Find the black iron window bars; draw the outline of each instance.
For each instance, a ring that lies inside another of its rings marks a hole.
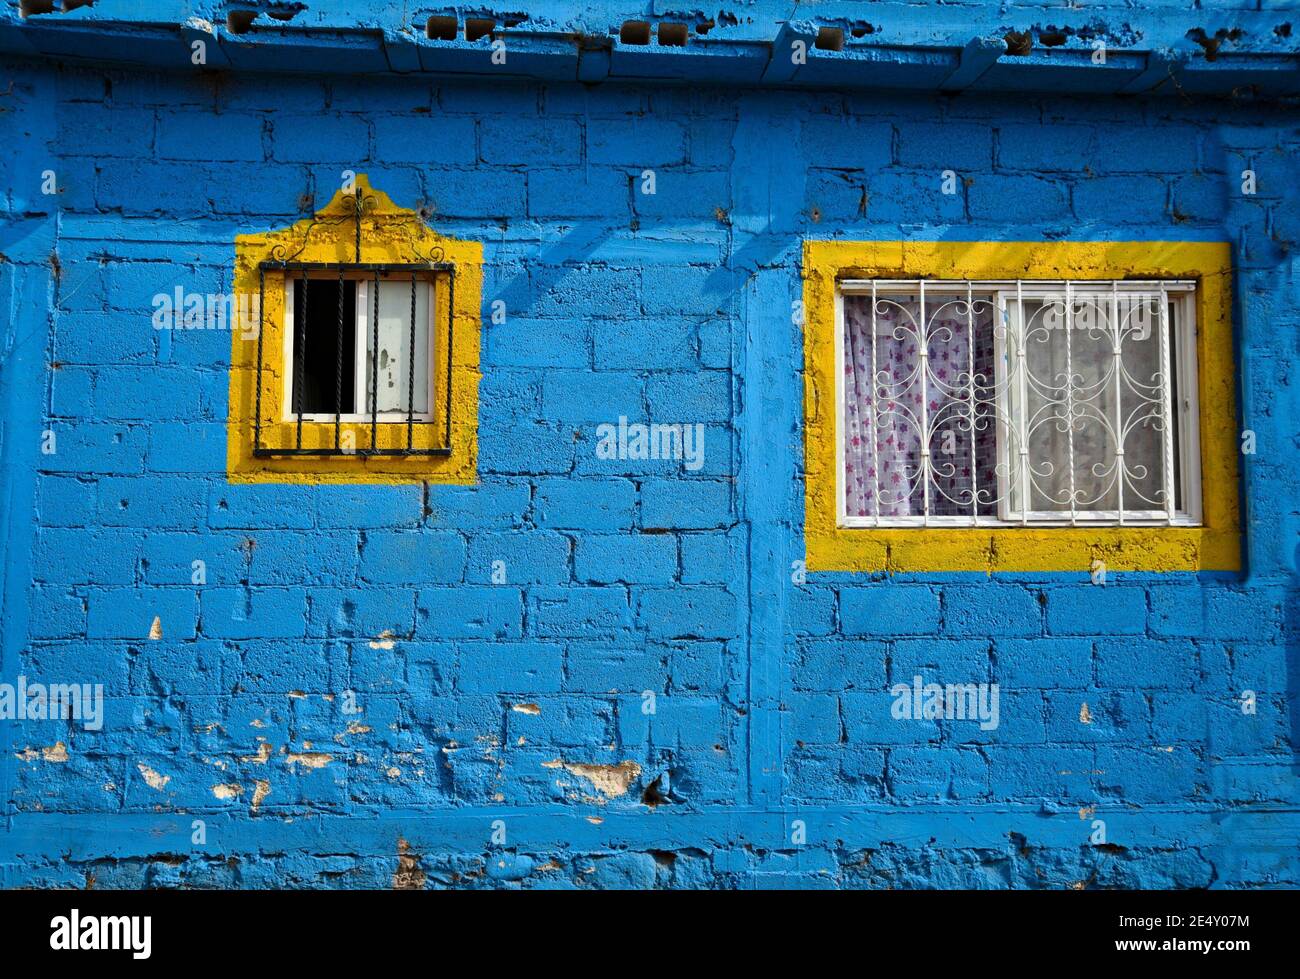
[[[295,256],[259,263],[259,313],[253,453],[258,457],[313,456],[450,456],[452,449],[452,397],[455,265],[435,260],[406,263],[321,263],[292,261]],[[293,446],[263,445],[262,393],[263,389],[266,274],[283,274],[286,310],[292,306],[294,316],[286,318],[284,329],[292,333],[292,357],[286,357],[281,397],[294,430]],[[406,405],[380,408],[380,284],[391,286],[410,280],[409,334],[405,351],[406,385]],[[335,283],[337,291],[336,334],[329,338],[324,319],[310,316],[311,284]],[[439,305],[446,309],[443,391],[436,391],[435,322]],[[333,446],[303,445],[303,426],[326,420],[333,414]],[[416,353],[423,338],[428,356],[424,404],[416,405]],[[344,445],[344,425],[363,430],[368,420],[369,445]],[[418,336],[417,296],[424,285],[427,289],[426,338]],[[365,204],[359,190],[354,201],[357,258],[360,254],[360,220]],[[380,437],[380,426],[405,426],[405,446],[400,438]],[[344,328],[350,312],[354,331],[363,317],[369,319],[367,338]],[[333,398],[328,398],[329,365],[321,363],[321,352],[327,358],[333,346]],[[354,298],[367,288],[368,318],[359,303],[349,304],[344,300],[350,291]],[[435,444],[438,422],[436,405],[443,409],[442,444]],[[417,441],[414,434],[418,425],[430,426],[431,437]],[[439,304],[438,289],[446,289],[446,297]],[[310,389],[315,405],[304,405]],[[332,411],[320,411],[322,402],[332,405]],[[361,401],[368,401],[368,411],[359,410]],[[306,376],[310,356],[313,376]],[[312,336],[311,324],[316,323],[318,336]]]

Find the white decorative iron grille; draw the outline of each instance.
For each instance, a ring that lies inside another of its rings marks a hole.
[[[840,523],[845,526],[1193,525],[1199,522],[1199,438],[1196,426],[1194,283],[1183,281],[1028,281],[857,280],[840,282],[839,407]]]

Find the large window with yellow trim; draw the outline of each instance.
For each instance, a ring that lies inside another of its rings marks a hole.
[[[1236,570],[1240,567],[1235,366],[1232,344],[1230,247],[1218,242],[881,242],[813,241],[804,246],[805,446],[805,542],[809,570],[920,571],[1090,571],[1100,562],[1110,569],[1162,571]]]
[[[844,526],[1197,525],[1200,521],[1196,404],[1194,281],[872,279],[838,282],[837,362],[843,379],[838,391],[839,518]]]

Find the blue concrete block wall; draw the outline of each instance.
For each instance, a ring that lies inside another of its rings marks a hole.
[[[30,63],[10,64],[0,114],[7,146],[1,211],[5,556],[3,680],[103,683],[106,715],[98,732],[69,721],[0,722],[0,882],[11,885],[258,887],[1232,887],[1300,885],[1296,832],[1300,615],[1296,244],[1300,206],[1293,180],[1300,119],[1294,107],[1188,99],[781,91],[171,73]],[[1247,571],[1241,575],[1041,574],[795,574],[803,553],[802,337],[791,321],[804,239],[1231,240],[1242,425],[1258,434],[1258,453],[1242,459]],[[235,235],[284,225],[330,199],[344,169],[354,169],[444,233],[484,242],[485,270],[478,483],[472,487],[229,485],[224,474],[230,335],[151,328],[155,292],[230,290]],[[1001,685],[1000,726],[893,719],[890,687],[914,677]],[[620,420],[703,425],[704,463],[599,458],[597,427]],[[961,174],[959,194],[939,193],[941,170]],[[1244,168],[1258,172],[1259,194],[1238,193]],[[57,174],[58,195],[40,194],[43,171]],[[639,192],[645,169],[656,171],[656,194]],[[1256,713],[1240,710],[1241,691],[1256,691]]]

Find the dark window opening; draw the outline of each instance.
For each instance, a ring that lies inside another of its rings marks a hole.
[[[351,280],[321,279],[297,279],[294,283],[294,342],[293,347],[294,411],[306,414],[349,414],[355,411],[354,384],[355,362],[356,282]],[[340,284],[344,290],[340,307]]]

